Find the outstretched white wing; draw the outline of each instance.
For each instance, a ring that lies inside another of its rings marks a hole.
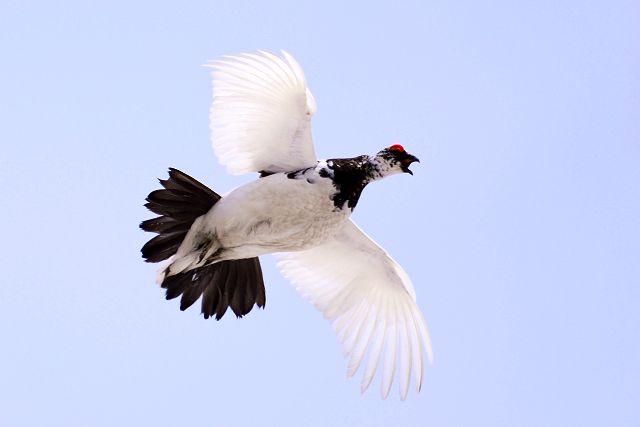
[[[368,359],[361,385],[362,393],[368,388],[384,353],[381,389],[383,398],[387,397],[396,372],[399,378],[400,395],[403,401],[407,394],[412,372],[417,391],[421,388],[424,370],[423,355],[426,350],[428,360],[432,362],[432,350],[426,325],[415,301],[415,293],[410,280],[402,268],[379,246],[358,228],[352,221],[348,221],[344,229],[335,238],[324,244],[306,251],[278,254],[278,265],[284,276],[288,278],[305,297],[309,298],[327,319],[331,320],[342,343],[345,356],[350,356],[348,375],[352,377],[368,354]]]
[[[313,166],[317,163],[312,141],[310,121],[316,109],[315,100],[307,87],[305,77],[301,67],[291,55],[284,51],[281,57],[271,53],[261,51],[254,54],[243,54],[224,57],[207,65],[212,70],[213,84],[213,101],[210,111],[210,125],[214,150],[220,162],[232,175],[258,171],[291,171]]]

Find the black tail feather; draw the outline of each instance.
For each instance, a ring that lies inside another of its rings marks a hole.
[[[166,289],[166,299],[173,299],[182,295],[180,309],[184,311],[196,302],[202,294],[201,310],[205,318],[216,316],[216,320],[222,318],[229,306],[237,317],[241,317],[249,313],[255,304],[261,307],[265,307],[264,286],[259,260],[255,258],[223,261],[166,277],[161,286]]]
[[[144,221],[139,226],[145,231],[159,233],[170,233],[176,231],[188,231],[190,227],[188,223],[181,222],[173,218],[164,216],[159,217],[155,218]]]
[[[156,190],[150,193],[147,199],[146,207],[153,212],[162,216],[144,221],[140,225],[141,229],[159,234],[142,247],[142,256],[148,262],[158,262],[166,259],[176,253],[180,245],[194,221],[199,217],[207,213],[216,202],[220,200],[220,196],[198,181],[176,169],[169,168],[169,179],[160,181],[164,189]]]
[[[215,316],[218,321],[230,306],[236,317],[241,317],[250,312],[254,304],[264,308],[265,302],[265,290],[259,259],[255,258],[223,261],[165,277],[161,285],[166,291],[166,299],[173,299],[181,296],[180,310],[185,310],[192,305],[202,296],[202,313],[206,319]],[[143,221],[139,226],[142,230],[159,234],[144,245],[141,251],[144,259],[148,262],[160,262],[175,254],[195,220],[208,212],[221,197],[203,184],[177,169],[170,168],[168,180],[159,180],[164,188],[150,193],[145,206],[160,217]]]
[[[177,231],[169,233],[166,232],[162,233],[148,241],[142,248],[142,252],[145,257],[147,262],[159,262],[168,258],[174,254],[183,240],[186,232],[182,231]]]

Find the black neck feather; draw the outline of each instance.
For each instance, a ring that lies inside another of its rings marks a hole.
[[[375,169],[368,156],[364,155],[353,158],[341,159],[327,159],[328,168],[333,171],[333,180],[336,187],[337,191],[333,196],[334,205],[339,209],[344,209],[345,202],[352,211],[354,209],[365,186],[372,181],[375,175]]]

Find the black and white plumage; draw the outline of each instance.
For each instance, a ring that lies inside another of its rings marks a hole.
[[[194,179],[175,169],[170,169],[169,179],[160,181],[163,188],[148,195],[146,206],[160,217],[142,222],[141,229],[159,234],[142,247],[143,257],[150,262],[167,261],[158,272],[158,281],[165,290],[167,299],[181,297],[180,309],[185,310],[202,296],[201,309],[205,317],[221,318],[229,306],[238,317],[248,313],[255,304],[262,308],[265,303],[264,285],[258,257],[268,253],[276,253],[279,269],[333,324],[342,342],[345,355],[350,357],[348,375],[353,375],[366,360],[361,387],[363,393],[382,364],[381,394],[386,398],[394,378],[398,377],[401,399],[407,396],[411,376],[418,391],[423,381],[425,356],[431,361],[432,355],[427,328],[415,300],[415,291],[407,274],[390,256],[351,221],[350,217],[366,184],[397,173],[412,173],[408,166],[419,160],[396,144],[375,154],[343,159],[316,160],[309,123],[317,107],[300,66],[288,53],[276,54],[261,52],[226,57],[210,64],[213,78],[213,102],[210,113],[213,147],[220,162],[232,174],[258,172],[261,176],[221,197]]]

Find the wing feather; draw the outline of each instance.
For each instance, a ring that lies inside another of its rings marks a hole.
[[[411,314],[407,310],[403,300],[399,302],[403,306],[399,312],[402,327],[399,330],[399,341],[401,344],[400,353],[401,357],[400,366],[400,374],[399,383],[401,400],[405,400],[408,393],[410,382],[412,367],[412,342],[410,336],[408,318]]]
[[[391,300],[389,305],[392,305],[389,315],[391,327],[389,327],[385,345],[385,354],[382,378],[382,386],[381,391],[383,399],[386,399],[390,391],[395,373],[397,354],[398,335],[397,320],[397,307],[395,307],[395,301]]]
[[[370,354],[362,381],[361,386],[361,392],[364,393],[368,388],[377,370],[381,355],[384,349],[385,336],[387,328],[386,319],[387,305],[386,301],[382,301],[376,321],[376,331],[374,335],[374,342],[371,349]]]
[[[207,65],[211,70],[213,81],[213,100],[210,111],[210,124],[213,147],[219,161],[232,174],[262,171],[276,172],[297,170],[316,165],[316,160],[311,133],[311,119],[316,109],[315,101],[307,86],[303,70],[292,56],[283,51],[282,57],[268,52],[260,51],[256,53],[249,53],[224,57]]]
[[[368,358],[360,387],[363,392],[368,388],[382,361],[381,386],[381,395],[386,398],[397,374],[401,400],[406,398],[412,378],[419,392],[423,379],[424,366],[423,357],[425,348],[428,357],[431,361],[431,347],[426,325],[415,301],[415,292],[409,278],[402,268],[381,248],[357,227],[352,221],[348,221],[342,231],[333,239],[317,247],[301,252],[278,254],[278,265],[285,277],[289,279],[303,296],[311,300],[327,319],[332,321],[335,330],[342,344],[344,355],[349,358],[347,376],[353,376]]]
[[[348,365],[347,376],[350,377],[356,373],[365,357],[374,328],[374,324],[371,320],[375,320],[375,314],[367,310],[366,314],[361,317],[353,343],[353,347],[348,351],[351,357]]]
[[[423,349],[420,340],[419,334],[410,305],[405,302],[405,313],[407,317],[407,328],[408,338],[410,342],[410,347],[412,351],[411,358],[412,371],[414,375],[414,381],[416,385],[416,390],[420,392],[420,384],[422,384],[424,364],[423,363]]]

